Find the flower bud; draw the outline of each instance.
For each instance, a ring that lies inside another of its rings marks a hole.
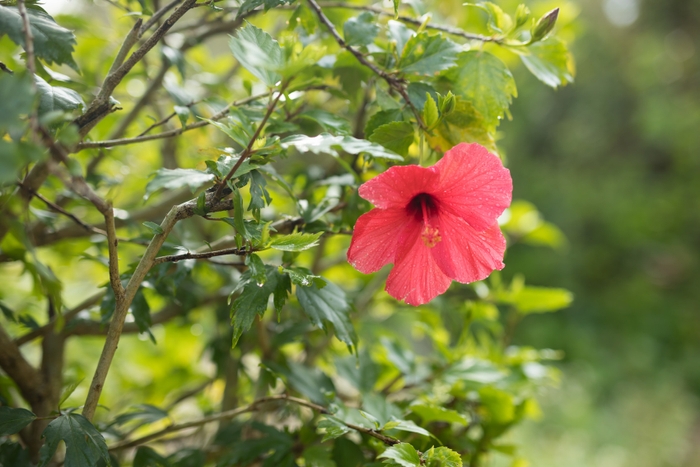
[[[541,17],[531,31],[531,43],[539,41],[543,39],[553,28],[557,20],[559,12],[559,8],[555,8]]]
[[[528,7],[524,4],[520,4],[516,9],[515,20],[515,29],[516,29],[524,25],[528,20],[530,16],[530,11]]]
[[[450,90],[447,95],[443,99],[441,103],[441,111],[442,115],[446,115],[453,111],[456,105],[456,99],[454,95]]]

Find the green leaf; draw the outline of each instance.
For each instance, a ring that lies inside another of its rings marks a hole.
[[[78,414],[71,413],[61,415],[50,423],[43,432],[42,436],[46,441],[40,451],[41,457],[39,467],[46,466],[53,456],[61,440],[65,442],[66,447],[65,460],[65,465],[71,467],[92,467],[102,458],[107,465],[112,465],[104,438],[86,418]]]
[[[414,433],[429,437],[434,437],[431,433],[425,429],[417,425],[413,421],[407,420],[398,420],[391,422],[393,426],[389,427],[388,424],[382,429],[391,429],[413,433]]]
[[[437,104],[430,94],[426,92],[426,100],[425,104],[423,108],[422,117],[424,122],[426,126],[430,129],[438,123],[439,115]]]
[[[410,146],[414,140],[414,132],[413,125],[408,122],[402,121],[385,124],[380,126],[374,130],[368,139],[372,142],[379,144],[392,151],[403,156],[407,155]]]
[[[287,235],[280,235],[272,238],[269,247],[282,251],[304,251],[317,245],[322,232],[312,234],[306,233],[295,233]]]
[[[430,35],[425,31],[410,38],[407,42],[402,55],[399,65],[399,69],[405,73],[412,73],[431,76],[440,71],[444,70],[453,66],[457,58],[457,54],[461,51],[461,46],[448,39],[444,38],[441,34]]]
[[[350,124],[347,120],[332,113],[321,109],[314,109],[302,113],[299,117],[310,119],[318,123],[324,130],[342,134],[350,134],[351,132]]]
[[[75,91],[71,89],[63,87],[53,87],[40,77],[35,74],[35,80],[39,97],[39,101],[38,112],[40,116],[55,111],[71,111],[85,106],[81,96]]]
[[[372,115],[368,120],[365,126],[364,132],[365,138],[370,138],[374,131],[379,127],[386,124],[403,120],[403,114],[401,110],[397,109],[391,109],[389,110],[382,110]]]
[[[143,288],[139,288],[131,305],[130,309],[140,333],[147,333],[153,343],[157,343],[153,334],[149,331],[152,324],[150,312],[150,307],[143,293]]]
[[[437,405],[427,404],[418,404],[409,406],[409,409],[414,413],[421,417],[423,423],[427,424],[436,421],[451,423],[458,423],[466,426],[469,422],[468,418],[454,410],[445,408]]]
[[[238,11],[237,18],[239,18],[244,15],[255,9],[261,5],[264,5],[264,11],[266,12],[271,9],[280,6],[293,3],[296,0],[246,0],[240,7]]]
[[[488,413],[488,418],[492,423],[501,424],[506,424],[512,422],[516,416],[515,409],[514,396],[508,392],[491,386],[487,386],[479,389],[479,396],[481,403]]]
[[[140,446],[136,452],[133,461],[133,467],[170,467],[168,460],[149,447],[145,446]]]
[[[9,130],[15,128],[22,128],[25,124],[19,120],[21,115],[28,115],[31,111],[33,100],[33,92],[31,83],[31,79],[28,75],[17,73],[13,75],[5,73],[0,73],[0,102],[2,102],[3,109],[0,113],[0,134],[4,130]]]
[[[431,147],[441,152],[445,152],[460,142],[475,142],[484,146],[492,152],[497,152],[494,139],[488,128],[487,124],[471,103],[459,99],[455,106],[454,110],[445,116],[435,129],[432,135],[428,134],[427,139]]]
[[[331,451],[328,450],[326,446],[319,445],[315,445],[305,449],[302,455],[305,467],[337,467],[331,457]]]
[[[325,433],[321,441],[324,442],[338,438],[342,436],[350,431],[350,429],[339,421],[332,418],[324,418],[317,424],[318,428],[325,429]]]
[[[205,184],[214,180],[215,175],[206,173],[193,169],[181,169],[183,168],[171,169],[162,168],[156,171],[154,178],[149,181],[146,187],[144,199],[147,199],[155,192],[161,189],[178,189],[187,186],[193,192]]]
[[[161,226],[156,223],[150,221],[146,221],[141,224],[143,225],[151,231],[155,235],[164,233],[164,232]]]
[[[380,28],[376,23],[374,15],[369,12],[364,12],[356,17],[351,18],[344,23],[343,29],[345,42],[351,46],[365,46],[371,44],[379,32]]]
[[[332,381],[324,372],[317,368],[311,368],[304,365],[291,361],[287,361],[285,366],[271,361],[267,361],[262,364],[267,366],[272,372],[282,377],[286,380],[286,384],[317,404],[327,404],[326,393],[332,393],[336,391]]]
[[[243,199],[238,189],[234,187],[232,194],[234,212],[233,225],[237,233],[247,240],[251,239],[250,238],[247,231],[245,227],[244,216]]]
[[[569,290],[558,288],[551,288],[526,286],[512,296],[510,302],[515,306],[519,313],[526,314],[534,313],[553,312],[570,306],[573,300],[573,295]]]
[[[456,363],[450,367],[444,372],[443,377],[448,384],[460,382],[461,383],[492,384],[502,380],[506,377],[506,374],[489,361],[471,357],[468,357]]]
[[[264,284],[267,279],[267,274],[264,264],[257,254],[251,254],[246,257],[245,262],[249,269],[251,278],[257,284]]]
[[[519,53],[522,61],[531,73],[548,86],[554,88],[574,81],[574,77],[575,71],[573,58],[566,46],[562,41],[556,38],[551,37],[543,41],[534,43],[525,48],[518,48],[517,52]]]
[[[378,456],[378,458],[383,458],[391,460],[403,467],[421,467],[421,461],[417,451],[410,443],[400,443],[386,449],[383,453]]]
[[[74,34],[69,30],[58,25],[43,9],[30,7],[27,11],[33,38],[34,51],[37,58],[45,59],[47,63],[66,64],[77,71],[78,67],[72,56],[73,48],[76,43]],[[5,34],[15,43],[24,47],[24,36],[21,17],[16,7],[9,7],[0,6],[0,37]]]
[[[296,267],[294,268],[283,268],[283,270],[289,277],[293,284],[304,287],[309,287],[313,285],[317,286],[319,288],[325,287],[326,281],[319,276],[312,273],[308,269]]]
[[[398,12],[400,4],[400,0],[393,0],[393,4],[394,14],[395,17],[398,17]]]
[[[0,406],[0,436],[8,436],[18,432],[34,420],[36,419],[36,415],[26,409],[20,408],[13,408],[6,406]]]
[[[513,27],[513,22],[510,16],[505,13],[499,6],[491,2],[480,2],[476,5],[487,12],[489,16],[489,20],[487,24],[489,32],[503,34],[509,32]]]
[[[432,447],[423,454],[422,458],[424,462],[424,467],[463,467],[463,462],[461,456],[456,452],[446,447]]]
[[[517,97],[517,90],[512,74],[501,60],[488,52],[480,51],[469,51],[460,54],[456,66],[448,71],[443,75],[452,85],[453,91],[473,104],[474,108],[483,117],[489,128],[495,129],[508,109],[513,97]]]
[[[275,71],[279,69],[284,65],[284,59],[281,48],[277,41],[273,40],[271,36],[262,30],[250,24],[246,24],[246,26],[240,29],[235,37],[230,35],[229,46],[234,56],[244,68],[259,79],[269,87],[273,87],[281,79],[281,75]]]
[[[233,337],[232,346],[235,346],[242,334],[250,329],[256,315],[262,316],[267,309],[270,295],[274,294],[273,302],[278,313],[286,300],[286,295],[291,288],[288,276],[278,273],[277,268],[266,266],[266,280],[262,283],[256,281],[249,269],[241,277],[237,290],[241,290],[240,294],[233,302],[231,308],[231,314],[233,329]]]
[[[359,467],[370,466],[366,462],[364,454],[361,448],[352,441],[347,438],[339,438],[334,443],[332,455],[337,467]]]
[[[350,347],[356,347],[357,343],[357,337],[349,317],[350,306],[343,290],[326,279],[327,285],[321,289],[315,284],[309,287],[296,287],[296,296],[302,308],[314,325],[324,329],[324,323],[328,323],[332,324],[336,337]]]
[[[315,154],[325,153],[336,157],[340,157],[339,149],[351,154],[357,154],[366,153],[375,158],[379,158],[393,160],[403,160],[402,157],[386,149],[380,145],[376,144],[349,136],[334,136],[327,133],[323,133],[317,136],[311,137],[304,135],[296,135],[288,137],[280,142],[284,150],[294,146],[300,153],[311,152]]]
[[[15,143],[0,140],[0,185],[3,184],[16,181],[19,170],[28,163],[42,159],[44,155],[44,149],[37,146],[30,142],[22,141]]]
[[[64,387],[61,393],[58,405],[59,409],[64,403],[73,393],[82,382],[85,379],[83,378],[79,380],[69,384]]]
[[[263,208],[271,203],[272,199],[266,187],[267,183],[262,174],[256,170],[251,170],[250,175],[250,190],[251,200],[248,207],[248,210],[258,210]]]
[[[401,56],[405,46],[409,39],[414,36],[415,32],[407,27],[405,24],[399,21],[389,20],[387,24],[389,37],[396,45],[396,52],[399,57]],[[395,4],[399,1],[395,0]]]
[[[174,111],[180,121],[182,126],[185,126],[189,118],[190,114],[190,108],[186,106],[176,105],[174,107]]]
[[[130,422],[137,422],[137,426],[140,426],[156,422],[169,417],[168,412],[158,407],[148,404],[140,404],[134,407],[135,409],[116,417],[114,424],[121,426]]]

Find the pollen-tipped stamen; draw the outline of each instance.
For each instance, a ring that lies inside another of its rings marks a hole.
[[[423,242],[428,248],[432,248],[441,241],[441,237],[438,228],[431,225],[429,220],[428,211],[426,204],[426,199],[422,196],[420,200],[424,226],[421,234],[421,238]]]

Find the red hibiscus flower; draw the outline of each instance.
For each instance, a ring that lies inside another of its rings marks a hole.
[[[364,273],[376,272],[386,264],[393,263],[394,267],[388,277],[386,289],[390,295],[411,305],[425,304],[448,289],[452,280],[468,283],[484,279],[493,271],[502,269],[506,243],[496,220],[511,203],[512,181],[508,169],[504,168],[499,158],[480,145],[461,143],[446,152],[443,158],[434,166],[426,168],[415,165],[395,166],[360,186],[359,194],[377,207],[358,218],[347,257],[350,263],[358,270]]]

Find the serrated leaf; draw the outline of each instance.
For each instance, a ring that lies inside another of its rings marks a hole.
[[[230,35],[229,46],[234,56],[244,68],[259,79],[268,86],[272,87],[281,79],[281,75],[276,71],[284,66],[284,59],[281,48],[277,41],[273,40],[271,36],[262,30],[250,24],[246,24],[246,26],[240,29],[235,37]]]
[[[424,122],[426,126],[430,129],[437,124],[439,118],[439,114],[437,104],[430,94],[426,92],[426,100],[425,104],[423,108],[422,117]]]
[[[470,421],[463,415],[454,410],[431,404],[417,404],[409,406],[409,409],[414,413],[421,417],[423,423],[427,424],[436,421],[451,423],[458,423],[466,426]]]
[[[141,224],[143,225],[147,228],[154,234],[161,234],[164,232],[161,226],[156,223],[150,221],[146,221]]]
[[[377,457],[391,460],[403,467],[421,467],[421,461],[417,451],[410,443],[399,443],[388,448],[381,454]]]
[[[44,60],[48,63],[66,64],[77,71],[78,67],[72,56],[73,48],[76,41],[74,34],[69,30],[57,24],[50,15],[40,8],[29,8],[27,11],[33,38],[35,56]],[[25,42],[21,17],[16,7],[8,6],[0,6],[0,37],[5,34],[15,43],[24,47]]]
[[[249,190],[251,198],[248,208],[248,210],[258,210],[263,208],[271,203],[272,199],[266,187],[267,183],[262,174],[256,170],[250,170],[250,186]],[[237,170],[238,173],[241,170]]]
[[[343,290],[324,278],[327,283],[325,287],[320,288],[315,284],[309,287],[296,287],[296,295],[302,308],[314,325],[323,329],[327,323],[332,324],[337,338],[352,348],[357,346],[357,336],[349,318],[350,305]]]
[[[264,283],[257,282],[253,277],[251,271],[246,271],[241,277],[237,290],[240,290],[240,294],[233,302],[231,308],[231,314],[233,330],[233,336],[232,347],[236,345],[242,333],[248,331],[257,315],[262,317],[267,309],[270,295],[274,294],[275,309],[279,312],[286,299],[286,291],[290,290],[289,278],[278,272],[276,267],[266,266],[266,279]]]
[[[344,23],[343,29],[345,42],[351,46],[365,46],[371,44],[379,32],[380,29],[376,22],[374,15],[369,12],[364,12],[356,17],[351,18]]]
[[[75,91],[71,89],[63,87],[53,87],[40,77],[35,74],[35,80],[39,97],[39,101],[38,112],[40,116],[56,111],[71,111],[85,106],[82,97]]]
[[[388,110],[382,110],[374,114],[368,119],[364,130],[365,138],[371,137],[372,133],[380,126],[393,122],[401,121],[403,118],[403,114],[401,110],[397,109],[390,109]]]
[[[41,456],[39,467],[45,467],[53,456],[60,441],[64,441],[66,446],[65,460],[64,464],[68,467],[92,467],[102,458],[107,465],[111,465],[111,461],[104,438],[88,420],[80,414],[71,413],[61,415],[50,423],[43,432],[42,436],[46,441],[40,452]]]
[[[338,438],[344,435],[351,430],[346,426],[340,422],[332,418],[325,418],[319,422],[317,426],[319,428],[325,429],[325,433],[321,441],[324,442]]]
[[[85,379],[83,378],[78,381],[76,381],[64,387],[61,393],[58,405],[59,409],[64,403],[73,393],[82,382]]]
[[[350,124],[347,120],[332,113],[321,109],[314,109],[301,113],[300,118],[308,118],[318,123],[324,130],[342,134],[350,134],[351,132]]]
[[[313,234],[305,233],[295,233],[287,235],[280,235],[272,238],[269,247],[282,251],[304,251],[317,245],[322,232]]]
[[[475,110],[479,113],[490,128],[494,129],[499,124],[501,119],[507,111],[513,97],[517,97],[517,89],[512,74],[501,60],[488,52],[480,51],[469,51],[460,54],[455,67],[447,71],[443,76],[451,83],[451,87],[454,92],[473,104]]]
[[[281,141],[281,146],[285,149],[294,147],[301,152],[311,152],[315,154],[325,153],[336,157],[340,156],[338,149],[351,154],[357,154],[366,153],[376,158],[380,158],[392,160],[403,160],[402,157],[386,149],[380,145],[376,144],[349,136],[334,136],[327,133],[323,133],[315,137],[311,137],[304,135],[296,135],[288,137]]]
[[[429,431],[417,425],[413,421],[407,420],[396,420],[393,425],[390,429],[408,432],[418,434],[429,437],[434,437]],[[386,425],[383,429],[389,429]]]
[[[408,122],[402,121],[398,122],[393,122],[386,124],[380,126],[374,130],[368,139],[372,142],[379,144],[392,151],[403,156],[407,155],[410,146],[414,140],[414,132],[413,125]]]
[[[313,285],[317,286],[318,288],[322,288],[326,285],[326,281],[321,276],[315,275],[305,268],[294,267],[296,268],[283,268],[282,271],[287,274],[294,285],[305,287],[309,287]]]
[[[257,254],[251,254],[246,257],[245,263],[248,267],[250,272],[251,280],[255,281],[257,285],[258,284],[264,284],[267,279],[267,274],[264,264]]]
[[[575,71],[573,58],[566,46],[562,41],[554,37],[550,37],[543,41],[534,43],[525,48],[517,48],[523,50],[518,50],[522,61],[531,73],[548,86],[555,88],[574,81],[574,77]]]
[[[333,393],[335,388],[331,379],[324,372],[317,368],[311,368],[304,365],[291,361],[287,361],[285,365],[270,361],[263,362],[263,364],[274,373],[283,377],[287,385],[314,402],[320,404],[327,404],[326,393]]]
[[[459,99],[453,111],[446,115],[431,134],[426,135],[429,145],[438,151],[443,152],[448,150],[461,142],[479,143],[484,146],[492,152],[497,153],[495,142],[493,136],[489,131],[486,123],[481,115],[476,111],[471,103]]]
[[[463,467],[463,462],[461,456],[456,452],[446,447],[432,447],[423,454],[424,467]]]
[[[146,187],[144,198],[148,198],[155,192],[161,189],[178,189],[186,186],[193,192],[205,184],[214,180],[215,175],[206,173],[193,169],[181,169],[183,168],[171,169],[162,168],[155,172],[155,177],[149,181]]]
[[[426,30],[412,37],[408,40],[404,49],[398,66],[400,70],[406,73],[413,73],[431,76],[437,72],[444,70],[453,66],[457,58],[457,54],[462,50],[461,46],[439,34],[430,36]]]
[[[0,436],[8,436],[18,432],[38,417],[34,413],[22,408],[13,408],[6,406],[0,406]]]

